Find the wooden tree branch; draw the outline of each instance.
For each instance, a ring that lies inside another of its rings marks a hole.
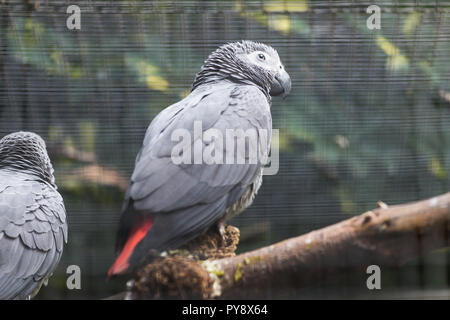
[[[388,266],[397,266],[437,248],[449,246],[450,240],[450,193],[426,200],[402,205],[389,206],[379,202],[380,207],[328,227],[260,249],[235,256],[212,260],[200,261],[173,256],[169,265],[160,266],[147,273],[141,273],[137,280],[138,286],[131,285],[128,298],[146,298],[165,297],[159,287],[159,297],[150,294],[155,287],[154,281],[147,289],[147,295],[142,296],[136,288],[145,286],[149,278],[160,279],[162,269],[168,270],[170,275],[167,281],[175,283],[174,288],[183,287],[183,294],[171,291],[170,297],[186,297],[186,293],[196,292],[195,298],[243,298],[266,297],[266,293],[279,289],[299,288],[312,286],[323,280],[338,274],[343,270],[365,270],[370,264],[377,264],[382,268]],[[174,266],[181,262],[184,276],[177,277],[178,271]],[[189,263],[196,264],[190,268]],[[189,282],[188,278],[196,281]]]

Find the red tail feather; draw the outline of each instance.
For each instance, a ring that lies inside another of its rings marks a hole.
[[[119,274],[125,271],[129,266],[129,259],[137,244],[144,238],[148,231],[151,227],[153,222],[153,216],[136,224],[132,230],[128,239],[121,252],[111,267],[108,272],[108,280],[111,276]]]

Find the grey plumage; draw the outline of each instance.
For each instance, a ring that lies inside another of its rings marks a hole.
[[[263,162],[238,164],[234,153],[234,164],[175,164],[170,156],[178,142],[172,140],[172,135],[178,128],[194,133],[195,121],[201,121],[203,133],[212,127],[226,136],[226,130],[234,129],[253,130],[259,135],[260,128],[268,133],[268,140],[258,139],[258,146],[245,145],[247,152],[250,147],[257,148],[267,155],[269,151],[272,122],[270,110],[271,102],[270,94],[287,94],[290,89],[290,80],[279,59],[277,52],[272,48],[263,44],[249,41],[242,41],[222,46],[210,55],[194,81],[191,93],[184,99],[162,111],[151,123],[147,130],[141,151],[137,157],[135,167],[127,194],[118,234],[117,250],[121,250],[130,235],[133,226],[140,217],[154,216],[153,224],[143,240],[137,245],[130,259],[130,265],[137,265],[150,249],[163,250],[176,248],[204,232],[211,226],[240,212],[250,205],[261,184]],[[194,136],[191,145],[193,150],[196,140],[200,141],[204,148],[209,144]],[[114,274],[117,268],[113,266],[110,270],[110,274]],[[223,150],[225,155],[232,150]],[[264,55],[264,60],[259,56]]]
[[[6,136],[0,140],[0,299],[25,299],[35,295],[44,281],[52,274],[60,259],[63,249],[63,244],[67,242],[67,229],[66,214],[63,200],[56,187],[51,163],[46,150],[45,143],[38,135],[28,132],[18,132]]]

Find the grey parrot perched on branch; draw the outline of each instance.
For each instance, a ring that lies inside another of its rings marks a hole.
[[[45,143],[41,137],[31,132],[16,132],[3,137],[0,141],[0,299],[28,299],[36,295],[42,285],[51,275],[58,263],[63,251],[63,246],[67,241],[67,226],[65,209],[62,197],[58,192],[53,174],[53,168],[47,153]]]
[[[118,256],[108,273],[108,277],[134,270],[150,252],[158,252],[179,247],[205,232],[212,226],[217,225],[222,234],[224,227],[224,222],[242,211],[251,204],[262,182],[263,161],[250,161],[238,162],[237,143],[225,151],[227,144],[215,139],[203,137],[213,129],[217,136],[227,136],[227,130],[255,130],[258,136],[262,131],[268,133],[268,138],[259,140],[253,144],[247,140],[241,155],[245,160],[249,160],[250,149],[259,148],[262,159],[269,154],[272,123],[270,109],[272,96],[289,94],[291,87],[291,81],[281,62],[276,50],[265,44],[249,41],[242,41],[222,45],[208,57],[194,81],[191,92],[187,97],[165,109],[156,116],[147,129],[142,148],[139,153],[127,192],[118,230],[116,247]],[[212,157],[221,152],[225,159],[230,155],[231,162],[209,161],[195,161],[198,147],[214,149]],[[177,137],[187,133],[188,148],[177,148]],[[174,149],[177,156],[182,157],[191,152],[186,159],[194,159],[194,163],[186,161],[181,163],[174,161]]]

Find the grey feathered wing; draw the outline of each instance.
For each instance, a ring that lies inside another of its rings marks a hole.
[[[144,239],[136,248],[132,258],[152,249],[163,250],[180,246],[206,230],[223,216],[227,208],[241,197],[261,173],[262,167],[261,163],[253,164],[248,163],[242,164],[174,164],[171,158],[172,149],[178,142],[170,138],[175,129],[187,129],[193,136],[195,120],[201,120],[203,133],[210,128],[218,129],[224,136],[227,129],[255,130],[259,134],[258,129],[267,129],[268,139],[259,139],[259,149],[268,151],[270,142],[271,128],[270,106],[265,95],[256,87],[249,85],[240,85],[224,84],[214,85],[192,92],[188,97],[164,110],[153,121],[147,131],[143,147],[137,158],[135,168],[127,194],[128,200],[133,199],[135,211],[146,213],[157,213],[152,227]],[[194,150],[194,142],[190,150]],[[227,145],[224,141],[223,148]],[[203,148],[207,147],[203,142]]]
[[[65,209],[62,198],[54,188],[45,183],[30,180],[24,175],[18,173],[0,172],[0,299],[24,299],[31,295],[55,269],[61,256],[64,242],[67,242],[67,229]]]

